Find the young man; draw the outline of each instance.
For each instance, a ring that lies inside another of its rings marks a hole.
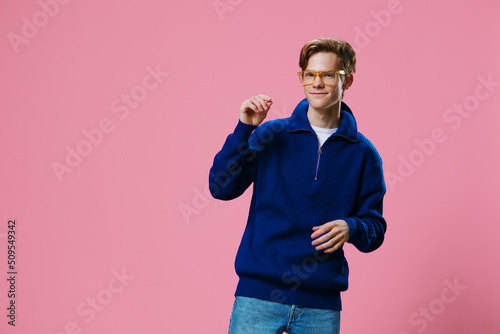
[[[348,43],[328,38],[322,38],[307,43],[302,47],[299,63],[302,71],[298,73],[306,98],[299,103],[290,117],[263,123],[272,104],[271,98],[265,95],[254,96],[243,102],[240,108],[240,119],[233,133],[228,136],[210,171],[210,191],[215,198],[229,200],[238,197],[253,183],[253,193],[248,220],[236,257],[235,266],[239,279],[229,326],[229,334],[280,334],[284,331],[295,334],[328,334],[339,333],[341,302],[340,293],[348,288],[348,267],[342,247],[347,241],[363,252],[371,252],[382,244],[387,225],[382,215],[382,205],[385,189],[381,158],[373,145],[358,131],[355,119],[350,109],[342,100],[344,91],[352,85],[357,55]]]

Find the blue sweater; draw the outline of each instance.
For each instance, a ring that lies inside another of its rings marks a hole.
[[[382,216],[382,205],[385,189],[381,158],[372,143],[357,131],[356,121],[349,107],[342,101],[341,112],[341,122],[339,128],[321,147],[307,117],[308,101],[305,99],[299,103],[290,117],[266,122],[257,127],[239,121],[233,133],[228,136],[222,149],[215,157],[209,176],[210,191],[215,198],[229,200],[238,197],[253,183],[253,193],[246,227],[236,256],[235,267],[239,280],[235,295],[309,307],[341,310],[340,292],[348,288],[348,265],[342,248],[332,253],[317,252],[311,242],[312,228],[337,219],[344,219],[349,227],[349,242],[362,252],[370,252],[378,248],[383,242],[387,224]]]

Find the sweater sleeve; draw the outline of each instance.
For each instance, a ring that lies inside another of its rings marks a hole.
[[[387,226],[386,222],[382,215],[383,199],[386,189],[381,165],[377,165],[364,177],[354,216],[344,219],[348,225],[350,234],[348,242],[353,244],[359,250],[366,253],[376,250],[383,242]]]
[[[257,164],[257,160],[258,152],[249,147],[249,140],[252,133],[258,126],[249,125],[239,121],[233,133],[228,136],[222,148],[215,157],[214,161],[209,173],[209,188],[211,193],[214,198],[224,200],[230,200],[239,197],[249,186],[255,179]]]

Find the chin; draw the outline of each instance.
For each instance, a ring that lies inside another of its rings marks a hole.
[[[331,103],[318,103],[314,101],[309,101],[309,105],[314,109],[320,111],[318,110],[328,111],[332,109],[336,104],[336,103],[329,102]],[[339,102],[340,104],[340,101]]]
[[[334,105],[335,104],[331,102],[333,101],[325,101],[325,99],[324,98],[310,97],[308,99],[310,106],[316,109],[323,109],[328,108]]]

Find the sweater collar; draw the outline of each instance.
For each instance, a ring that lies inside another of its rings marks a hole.
[[[357,124],[352,112],[348,106],[342,101],[341,104],[341,111],[340,113],[341,123],[338,129],[335,133],[335,135],[339,135],[348,139],[354,142],[358,142],[358,137]],[[311,126],[307,117],[307,112],[309,105],[309,103],[305,97],[296,107],[291,116],[288,125],[288,132],[303,130],[313,131]]]

